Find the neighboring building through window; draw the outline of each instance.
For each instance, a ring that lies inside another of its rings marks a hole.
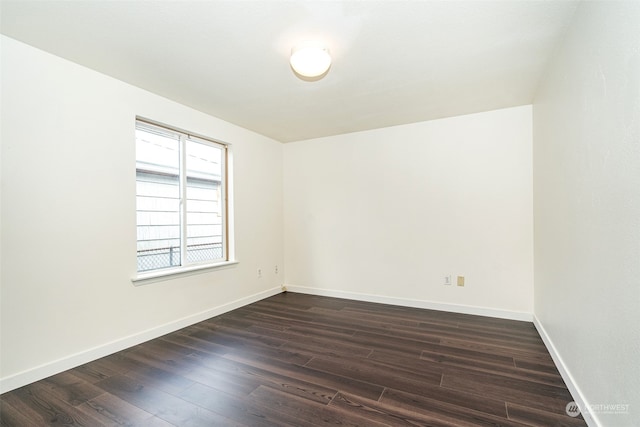
[[[136,125],[136,191],[137,213],[137,271],[141,272],[201,264],[211,264],[228,260],[227,230],[226,179],[227,146],[210,140],[183,132],[137,120]]]

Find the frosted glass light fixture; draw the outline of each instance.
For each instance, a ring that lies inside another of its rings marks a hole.
[[[301,76],[311,78],[318,77],[326,73],[331,65],[331,57],[328,49],[320,47],[304,46],[306,47],[293,48],[290,59],[291,66],[295,72]]]

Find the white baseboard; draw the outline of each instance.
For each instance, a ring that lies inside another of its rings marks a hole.
[[[336,290],[325,289],[292,285],[285,285],[286,291],[316,295],[379,303],[402,306],[460,313],[523,321],[531,322],[534,319],[532,313],[496,309],[484,307],[453,304],[449,304],[424,300],[420,300],[359,293]]]
[[[282,288],[279,286],[200,312],[117,340],[82,351],[0,379],[0,394],[23,386],[114,353],[194,324],[277,294],[282,292]]]
[[[600,427],[601,425],[594,414],[583,410],[583,408],[589,408],[588,403],[573,378],[563,360],[545,329],[540,322],[534,313],[533,318],[533,322],[562,377],[575,402],[580,409],[583,417],[589,427]]]

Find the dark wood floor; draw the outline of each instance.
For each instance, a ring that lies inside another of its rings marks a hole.
[[[384,305],[291,293],[283,293],[2,395],[0,399],[1,426],[29,426],[48,425],[81,426],[124,425],[149,426],[298,426],[336,425],[348,426],[585,426],[583,419],[566,416],[565,407],[572,399],[532,323]]]

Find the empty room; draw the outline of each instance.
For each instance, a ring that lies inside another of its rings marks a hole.
[[[640,420],[640,1],[622,1],[230,0],[47,0],[0,0],[0,179],[0,425],[5,426],[539,426],[638,427]]]

